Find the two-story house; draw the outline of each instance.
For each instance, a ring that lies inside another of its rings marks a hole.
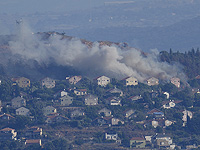
[[[87,89],[74,89],[74,93],[79,96],[87,95]]]
[[[176,86],[178,88],[180,88],[180,79],[176,77],[174,77],[170,79],[170,82]]]
[[[21,108],[16,109],[16,115],[29,116],[30,114],[30,110],[24,107],[19,107]]]
[[[84,99],[85,105],[97,105],[98,103],[98,97],[94,95],[90,94],[88,94],[84,96]]]
[[[95,77],[94,81],[97,85],[105,87],[106,85],[110,83],[110,78],[105,76],[100,76],[96,78]]]
[[[57,109],[52,106],[48,106],[43,108],[43,113],[45,116],[52,113],[56,113],[57,111]]]
[[[66,96],[61,97],[59,102],[61,102],[59,103],[63,106],[69,106],[71,103],[72,105],[73,99],[74,98],[68,95],[64,95]]]
[[[69,79],[68,80],[70,84],[74,84],[74,85],[78,83],[80,80],[81,82],[82,76],[73,76],[65,79]]]
[[[121,107],[121,99],[117,97],[110,97],[106,99],[106,104],[111,105],[120,105]]]
[[[41,80],[42,87],[50,88],[54,88],[56,84],[56,81],[55,80],[48,77],[45,78]]]
[[[23,106],[26,106],[26,100],[22,97],[19,96],[14,98],[11,100],[11,106],[14,108],[19,108]]]
[[[30,87],[30,80],[28,78],[22,77],[18,77],[20,78],[12,78],[11,80],[13,81],[13,85],[17,85],[22,88],[29,87]]]
[[[159,80],[157,78],[153,77],[147,80],[147,85],[151,86],[158,85],[159,84]]]
[[[122,83],[126,86],[133,86],[138,85],[138,80],[136,78],[132,77],[127,77],[123,79],[122,78]]]

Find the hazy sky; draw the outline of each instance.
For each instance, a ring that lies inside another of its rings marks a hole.
[[[97,6],[103,5],[106,0],[5,0],[0,0],[0,13],[28,13],[43,12],[47,12],[49,11],[54,12],[67,11],[76,10],[85,9]],[[107,0],[108,1],[114,1],[112,0]]]

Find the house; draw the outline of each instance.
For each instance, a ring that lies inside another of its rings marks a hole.
[[[64,90],[66,89],[62,90],[58,92],[55,94],[54,95],[55,98],[60,97],[62,97],[68,95],[68,93]]]
[[[86,95],[85,94],[84,99],[85,105],[97,105],[98,103],[98,97],[94,95],[90,94]]]
[[[151,86],[158,85],[159,84],[159,80],[157,78],[153,77],[147,80],[147,85]]]
[[[72,111],[70,117],[71,115],[71,118],[83,116],[86,114],[81,110],[77,109]]]
[[[21,108],[16,109],[16,115],[29,116],[30,114],[30,113],[29,109],[28,109],[24,107],[19,107]]]
[[[26,140],[25,143],[26,146],[33,145],[37,145],[41,146],[42,144],[41,143],[41,139],[28,139],[30,140]]]
[[[43,113],[46,117],[48,114],[55,113],[57,112],[57,109],[52,106],[46,106],[48,107],[44,107],[43,109]]]
[[[158,126],[162,127],[166,127],[171,125],[175,122],[169,121],[171,120],[167,120],[164,118],[157,118],[159,119],[155,119],[151,120],[151,125],[155,128],[159,127]]]
[[[75,88],[74,93],[79,96],[80,94],[82,96],[87,94],[87,89],[76,89]]]
[[[172,108],[176,106],[176,104],[183,102],[180,100],[179,101],[177,100],[178,101],[172,100],[169,101],[163,101],[162,103],[162,107],[166,109]]]
[[[111,114],[112,114],[110,110],[106,108],[102,108],[102,109],[98,111],[98,114],[102,115],[103,113],[103,117],[104,116],[106,117],[111,116]]]
[[[139,148],[140,149],[145,148],[146,144],[146,142],[144,138],[142,137],[132,137],[130,140],[130,148]]]
[[[60,104],[63,106],[69,106],[71,103],[72,105],[73,99],[74,98],[68,95],[66,95],[60,98]]]
[[[117,94],[119,96],[123,96],[123,91],[117,88],[116,89],[116,85],[114,88],[107,91],[108,92],[112,94]]]
[[[120,105],[121,107],[121,99],[117,97],[110,97],[106,99],[106,104],[111,105]]]
[[[42,130],[43,129],[37,126],[34,126],[29,128],[25,131],[25,137],[28,138],[32,138],[30,139],[34,138],[33,139],[41,137],[43,133]]]
[[[56,81],[55,80],[48,77],[45,78],[41,80],[42,87],[50,88],[54,88],[56,84]]]
[[[58,114],[57,113],[55,114],[49,115],[46,117],[46,121],[44,121],[48,124],[61,123],[63,123],[69,120],[70,119],[66,117]]]
[[[124,110],[124,114],[125,118],[128,118],[136,112],[132,109],[130,109],[125,111]]]
[[[132,77],[127,77],[121,80],[124,85],[127,86],[131,86],[134,85],[132,86],[138,85],[138,80],[136,78]]]
[[[106,125],[110,126],[111,125],[111,121],[112,117],[99,117],[97,118],[93,121],[97,123],[96,124],[100,125],[98,126]]]
[[[16,140],[17,132],[15,132],[15,129],[9,128],[3,128],[5,129],[1,129],[0,132],[0,141],[5,141],[10,140],[8,141],[15,140]]]
[[[128,98],[129,100],[133,101],[142,100],[143,99],[141,95],[135,95],[137,96],[132,96]]]
[[[19,108],[23,106],[26,106],[26,101],[23,97],[17,96],[19,97],[16,97],[11,100],[11,104],[13,108]]]
[[[96,78],[95,77],[94,81],[97,85],[105,87],[106,85],[110,83],[110,78],[105,76],[100,76]]]
[[[171,137],[165,134],[158,134],[153,137],[153,141],[154,145],[156,145],[159,149],[166,148],[170,149],[174,146],[171,145],[173,145],[173,141],[172,141]]]
[[[16,118],[8,114],[3,113],[5,114],[0,115],[0,120],[3,121],[8,121],[13,119]]]
[[[171,78],[170,82],[173,84],[178,88],[180,88],[180,79],[175,77]]]
[[[82,78],[82,76],[73,76],[65,79],[69,79],[68,80],[70,84],[74,84],[74,85],[79,82]]]
[[[12,78],[11,80],[13,81],[13,85],[17,85],[22,88],[29,87],[30,87],[30,80],[28,78],[22,77],[18,77],[20,78]]]

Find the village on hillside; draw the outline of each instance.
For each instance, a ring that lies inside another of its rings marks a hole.
[[[141,83],[134,77],[128,77],[121,80],[104,76],[97,77],[91,81],[90,79],[78,75],[76,76],[69,76],[62,80],[57,80],[47,77],[38,81],[31,82],[30,79],[23,77],[9,79],[2,76],[0,88],[1,93],[0,138],[0,145],[6,147],[5,142],[14,143],[14,148],[19,147],[22,149],[52,149],[60,144],[60,147],[64,147],[70,149],[156,149],[189,149],[198,148],[198,138],[191,135],[195,132],[195,128],[198,124],[193,120],[195,112],[198,111],[199,99],[200,93],[198,89],[192,88],[188,85],[183,84],[179,78],[174,77],[165,83],[154,77],[147,79],[145,83]]]

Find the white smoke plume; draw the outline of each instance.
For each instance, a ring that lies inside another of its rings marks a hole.
[[[25,60],[35,60],[39,63],[44,63],[48,65],[52,61],[56,62],[59,65],[68,66],[72,66],[82,72],[82,74],[91,77],[95,77],[101,75],[105,75],[109,77],[114,77],[120,79],[129,76],[133,76],[137,78],[140,82],[144,82],[147,78],[154,77],[167,80],[174,76],[179,77],[183,75],[183,74],[179,66],[175,65],[171,65],[165,62],[159,61],[159,55],[158,51],[154,50],[151,54],[145,55],[140,51],[133,48],[129,48],[125,50],[116,45],[108,46],[109,45],[100,46],[98,42],[93,43],[92,47],[89,48],[87,45],[82,43],[80,39],[72,38],[71,40],[67,39],[63,39],[63,35],[56,34],[52,34],[47,40],[42,40],[41,37],[36,34],[32,34],[31,30],[23,23],[21,27],[19,35],[16,41],[13,41],[9,43],[10,48],[12,53],[19,55]]]

